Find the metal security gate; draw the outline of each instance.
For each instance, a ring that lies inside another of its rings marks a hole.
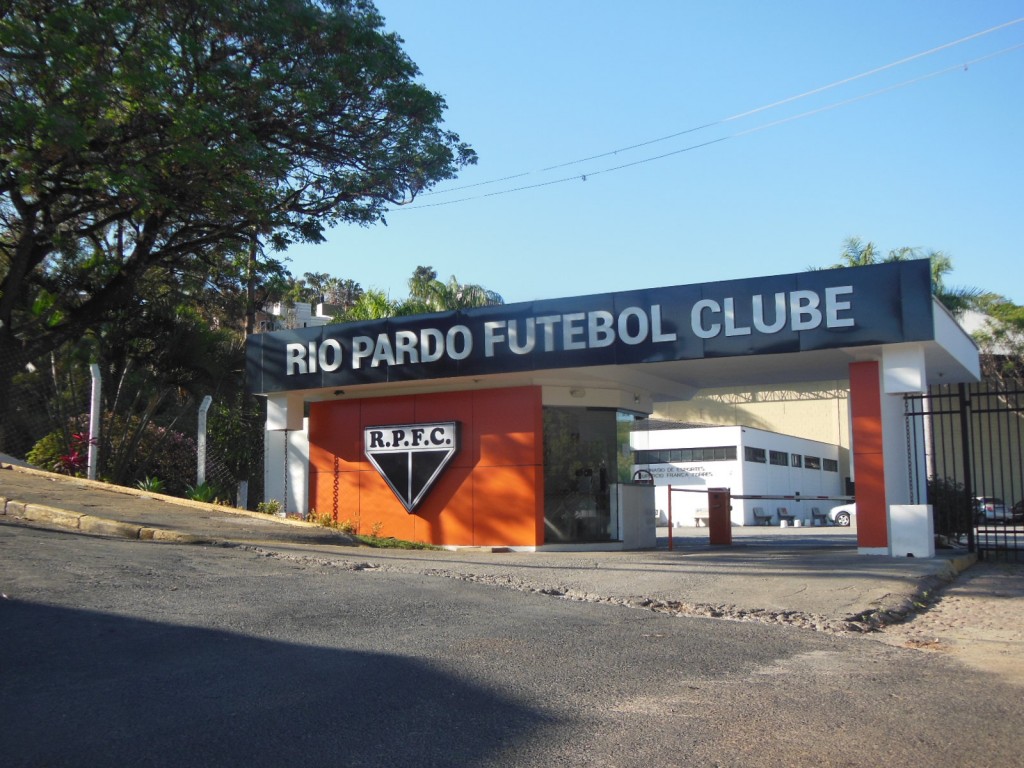
[[[1024,389],[983,383],[971,385],[951,385],[933,388],[925,395],[905,396],[906,425],[909,445],[925,445],[924,459],[914,452],[908,454],[912,503],[931,503],[935,517],[935,529],[940,545],[964,546],[984,557],[998,556],[1024,560]],[[914,499],[922,477],[926,478],[927,500]]]

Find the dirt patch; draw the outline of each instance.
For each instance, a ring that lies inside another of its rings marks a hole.
[[[973,668],[996,674],[1006,682],[1024,686],[1024,564],[980,562],[961,574],[955,582],[939,591],[934,602],[905,622],[887,627],[874,636],[890,644],[923,651],[947,653]]]

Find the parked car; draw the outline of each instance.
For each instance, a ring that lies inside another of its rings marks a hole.
[[[856,519],[856,503],[849,503],[831,508],[827,514],[828,520],[833,524],[839,526],[850,526]]]
[[[1012,516],[1014,524],[1024,524],[1024,500],[1022,500],[1013,505],[1012,512]]]
[[[976,524],[999,523],[1005,524],[1012,522],[1013,516],[1012,510],[1008,509],[1003,500],[995,497],[976,497],[974,502],[975,518]]]

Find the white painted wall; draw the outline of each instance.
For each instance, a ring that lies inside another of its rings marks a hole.
[[[309,462],[308,419],[303,419],[303,429],[288,431],[277,430],[265,432],[264,451],[264,501],[275,499],[282,502],[285,513],[295,513],[304,516],[308,513]],[[287,440],[287,470],[285,466],[285,450]]]
[[[807,456],[839,462],[839,446],[748,427],[729,426],[687,429],[633,431],[629,444],[635,450],[664,450],[732,445],[736,451],[736,460],[636,464],[634,470],[649,470],[655,479],[655,506],[660,518],[667,519],[670,488],[679,489],[671,493],[673,525],[694,526],[698,515],[706,515],[708,505],[706,492],[708,488],[729,488],[732,495],[801,495],[805,500],[767,500],[733,499],[731,519],[734,525],[754,525],[753,508],[758,507],[774,514],[778,507],[784,507],[798,519],[811,521],[811,507],[817,507],[823,512],[841,502],[842,482],[841,472],[792,466],[792,454],[799,454],[804,465]],[[766,453],[766,463],[748,461],[744,458],[746,447],[763,449]],[[770,450],[787,454],[789,466],[770,464]],[[816,496],[831,497],[835,500],[806,498]]]

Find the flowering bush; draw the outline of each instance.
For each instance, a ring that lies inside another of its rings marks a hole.
[[[59,466],[59,472],[73,476],[81,476],[86,473],[87,467],[89,446],[95,444],[96,440],[90,440],[86,434],[80,433],[72,433],[70,442],[70,446],[67,452],[61,455],[58,460]]]
[[[137,417],[132,417],[126,422],[123,418],[115,417],[105,422],[101,436],[102,444],[100,475],[110,482],[133,487],[148,477],[160,477],[164,492],[185,496],[196,480],[197,444],[194,438],[182,432],[149,422],[143,425]],[[84,476],[87,462],[89,441],[83,426],[86,422],[84,417],[71,419],[69,437],[62,431],[51,432],[35,444],[26,457],[31,464],[40,468],[65,474]],[[207,473],[210,478],[231,477],[215,456],[207,456]]]
[[[37,442],[27,454],[26,458],[30,464],[43,469],[72,476],[85,476],[87,468],[89,446],[92,442],[84,432],[76,431],[67,438],[63,432],[52,432]]]

